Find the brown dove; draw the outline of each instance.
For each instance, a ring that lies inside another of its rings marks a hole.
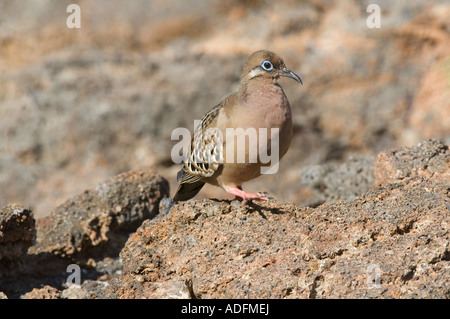
[[[227,192],[234,195],[245,203],[249,200],[267,200],[266,193],[247,193],[242,190],[242,184],[264,174],[264,168],[268,169],[267,157],[269,153],[278,155],[271,164],[277,164],[287,151],[290,145],[293,133],[291,109],[287,98],[278,81],[280,77],[287,77],[303,84],[299,76],[287,68],[282,58],[273,52],[265,50],[260,50],[250,55],[243,68],[239,90],[225,99],[206,113],[194,131],[194,136],[191,141],[190,148],[184,160],[184,165],[177,175],[179,185],[173,200],[178,201],[185,201],[194,197],[206,183],[221,187]]]

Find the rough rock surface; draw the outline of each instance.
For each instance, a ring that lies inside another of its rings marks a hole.
[[[7,259],[11,260],[18,259],[24,255],[33,243],[36,235],[35,226],[35,222],[33,214],[31,210],[20,205],[15,204],[11,204],[0,209],[0,261]]]
[[[430,183],[428,192],[420,181],[411,181],[408,185],[387,188],[379,187],[352,201],[325,204],[316,209],[300,208],[291,204],[272,202],[257,208],[241,208],[237,202],[219,202],[207,200],[179,205],[163,218],[145,222],[131,238],[121,253],[125,276],[117,279],[112,285],[115,297],[138,298],[169,298],[177,295],[166,287],[178,288],[178,295],[184,296],[186,289],[191,292],[190,296],[200,298],[450,298],[450,263],[449,230],[450,214],[448,188]],[[181,283],[189,283],[186,288]]]
[[[428,140],[417,144],[419,145],[409,148],[401,148],[390,151],[380,153],[377,157],[375,164],[375,185],[386,185],[392,183],[399,182],[405,179],[417,177],[423,177],[437,181],[450,185],[450,151],[449,147],[440,141],[436,140]]]
[[[450,166],[448,147],[436,141],[427,141],[412,148],[405,148],[393,151],[400,155],[395,158],[387,158],[385,164],[410,165],[410,154],[416,154],[414,164],[433,161],[444,166],[433,175],[421,175],[399,181],[391,180],[352,200],[324,204],[314,209],[274,201],[242,207],[238,202],[206,200],[177,204],[166,214],[145,222],[129,239],[121,253],[124,275],[113,279],[110,286],[93,294],[97,298],[225,298],[450,298],[450,194],[449,181],[445,174]],[[378,165],[374,174],[381,174],[377,169],[383,169],[384,165]]]
[[[333,164],[315,165],[307,166],[302,170],[300,175],[301,185],[306,187],[310,194],[306,197],[310,198],[301,205],[311,207],[317,206],[325,202],[331,202],[341,200],[351,200],[373,188],[374,178],[374,157],[350,157],[346,162],[340,165]]]
[[[17,204],[13,204],[3,207],[0,211],[0,280],[4,277],[16,273],[22,262],[21,258],[26,254],[30,246],[34,244],[36,235],[35,224],[35,220],[32,211],[29,209]]]
[[[35,222],[31,212],[16,205],[9,205],[2,210],[2,230],[5,230],[0,238],[5,242],[0,246],[3,256],[8,252],[10,258],[14,257],[14,262],[0,260],[0,290],[15,298],[21,296],[24,291],[45,285],[61,290],[68,288],[66,281],[69,275],[66,268],[71,264],[79,264],[82,268],[83,287],[88,286],[91,294],[93,285],[88,285],[88,281],[97,281],[101,283],[120,274],[122,265],[118,255],[128,237],[145,219],[153,218],[158,214],[160,200],[169,195],[169,186],[167,181],[152,170],[144,169],[118,175],[75,197],[55,209],[51,215],[37,220],[35,229]],[[72,298],[74,289],[62,294],[55,294],[53,289],[37,289],[26,295],[27,298],[50,297]],[[30,234],[34,235],[31,243]],[[32,230],[27,229],[32,224]]]
[[[61,296],[61,292],[57,289],[51,286],[47,285],[46,285],[42,288],[35,288],[30,292],[27,293],[23,295],[21,299],[59,299]]]
[[[0,279],[0,293],[9,298],[450,298],[450,183],[448,173],[450,165],[449,146],[435,140],[428,140],[409,148],[400,148],[380,153],[373,166],[373,158],[359,159],[356,163],[369,163],[378,179],[378,185],[358,196],[347,200],[332,200],[316,207],[304,207],[292,203],[273,200],[261,203],[255,202],[243,207],[238,201],[222,200],[198,200],[174,204],[168,199],[154,198],[154,206],[159,214],[149,216],[128,238],[118,256],[97,256],[92,245],[69,246],[67,250],[61,248],[68,243],[65,232],[54,232],[46,249],[43,241],[30,248],[29,253],[21,258],[23,264],[21,277]],[[114,207],[133,192],[143,192],[133,181],[142,179],[164,190],[168,184],[157,175],[133,172],[118,176],[106,183],[113,189],[121,189],[120,184],[129,192],[99,193],[91,190],[71,200],[79,205],[62,205],[66,208],[80,207],[86,221],[97,216],[98,201],[84,201],[86,195],[105,196],[106,207]],[[70,263],[77,263],[82,270],[81,286],[68,286],[65,268]],[[327,170],[330,175],[329,186],[342,180],[341,172],[349,171],[346,165]],[[121,232],[104,232],[105,244],[123,239]],[[56,221],[68,216],[66,210],[58,209],[49,217]],[[345,182],[340,194],[351,194],[355,184]],[[327,174],[323,172],[321,179],[328,180]],[[85,234],[89,234],[89,228],[81,228]],[[48,228],[37,227],[37,233]],[[356,159],[350,159],[348,165],[354,164]],[[105,249],[111,255],[115,249]],[[162,196],[163,191],[151,194]],[[140,196],[134,196],[138,204]],[[148,196],[145,201],[153,201]]]
[[[144,169],[139,171],[133,171],[119,175],[103,183],[98,184],[94,189],[88,190],[82,194],[71,199],[54,210],[51,215],[38,220],[36,225],[37,231],[36,245],[32,247],[31,252],[37,254],[45,252],[57,256],[77,259],[78,255],[87,255],[91,256],[100,255],[106,256],[116,254],[122,247],[130,232],[134,231],[145,219],[152,218],[158,214],[160,199],[169,196],[169,186],[166,180],[151,170]]]

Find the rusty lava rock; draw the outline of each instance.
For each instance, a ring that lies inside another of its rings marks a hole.
[[[374,172],[379,185],[351,199],[325,203],[314,208],[273,200],[266,202],[251,202],[247,207],[236,201],[207,199],[173,204],[167,197],[169,192],[167,182],[160,175],[144,170],[122,174],[71,200],[56,209],[52,215],[37,223],[37,241],[24,259],[51,269],[50,258],[44,263],[38,261],[48,255],[70,258],[80,264],[85,276],[80,288],[66,288],[62,282],[65,274],[42,279],[22,276],[23,284],[15,280],[3,281],[0,288],[8,298],[304,298],[450,298],[450,189],[448,181],[449,147],[438,140],[427,140],[415,146],[382,153],[377,157]],[[100,251],[111,257],[95,260]],[[120,251],[120,259],[110,258]],[[90,267],[97,269],[87,277]]]
[[[3,207],[0,211],[0,261],[8,259],[9,260],[16,260],[23,256],[34,242],[36,234],[35,225],[35,221],[31,210],[20,205],[14,204]]]
[[[421,142],[416,146],[409,148],[399,148],[394,150],[382,152],[376,157],[374,173],[375,177],[375,186],[398,182],[406,178],[411,178],[419,176],[423,176],[429,179],[438,180],[445,184],[450,185],[450,150],[448,146],[437,140],[432,139]]]
[[[209,200],[179,204],[159,220],[147,220],[129,240],[121,253],[124,266],[124,276],[112,282],[111,290],[120,298],[168,298],[186,295],[185,291],[191,291],[190,297],[201,298],[449,298],[450,266],[449,229],[450,217],[448,189],[439,183],[427,191],[419,181],[389,189],[381,187],[374,189],[350,202],[339,202],[322,205],[315,209],[298,207],[272,201],[255,207],[242,207],[236,202],[217,202]],[[178,293],[167,294],[166,286],[178,286]]]
[[[37,220],[37,240],[32,252],[36,253],[48,252],[61,257],[71,257],[76,258],[79,254],[91,257],[96,254],[105,255],[114,255],[121,249],[129,234],[135,230],[144,220],[155,217],[158,213],[159,202],[164,197],[169,196],[169,186],[166,180],[151,170],[144,169],[121,174],[69,200],[57,208],[48,216]]]
[[[145,222],[128,240],[120,255],[123,262],[123,276],[113,280],[107,289],[93,294],[92,298],[176,298],[188,296],[192,298],[450,298],[450,231],[450,190],[446,178],[448,170],[448,147],[437,141],[426,141],[416,147],[399,149],[393,165],[417,171],[424,167],[432,170],[434,174],[413,174],[392,183],[389,176],[385,182],[352,200],[323,204],[316,208],[304,208],[293,204],[271,201],[243,207],[238,202],[209,200],[185,202],[173,206],[169,213]]]

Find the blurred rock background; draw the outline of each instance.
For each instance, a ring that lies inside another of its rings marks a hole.
[[[178,126],[193,129],[194,122],[213,106],[238,88],[241,70],[247,56],[257,49],[269,49],[283,56],[287,66],[302,77],[305,85],[299,86],[293,81],[281,80],[293,108],[295,136],[290,150],[281,163],[278,174],[262,177],[245,185],[248,191],[267,191],[279,200],[305,204],[312,199],[311,180],[317,179],[325,167],[334,172],[350,157],[360,173],[370,175],[372,171],[360,166],[382,150],[399,146],[411,146],[426,138],[439,138],[450,144],[450,3],[446,1],[336,1],[318,0],[286,1],[238,0],[189,1],[133,0],[126,2],[114,0],[80,1],[40,0],[0,0],[0,207],[15,201],[32,208],[36,217],[44,216],[67,199],[119,173],[134,169],[153,167],[169,181],[173,195],[179,166],[172,163],[170,152],[176,141],[171,141],[171,131]],[[81,29],[70,29],[66,27],[67,7],[72,2],[81,6]],[[381,28],[369,29],[367,7],[372,2],[381,7]],[[219,189],[207,185],[197,198],[211,197],[230,198]]]

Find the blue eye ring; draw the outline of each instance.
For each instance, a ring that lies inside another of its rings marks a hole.
[[[273,65],[269,60],[265,60],[261,65],[261,66],[264,70],[269,71],[273,70]]]

